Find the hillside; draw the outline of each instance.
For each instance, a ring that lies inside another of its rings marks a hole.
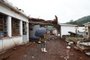
[[[84,24],[85,23],[90,22],[90,16],[87,16],[83,17],[75,21],[71,20],[72,21],[66,23],[73,24],[80,25],[80,26]]]

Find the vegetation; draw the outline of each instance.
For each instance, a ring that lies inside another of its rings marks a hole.
[[[81,26],[85,23],[90,22],[90,16],[87,16],[83,17],[75,21],[71,20],[69,20],[71,21],[66,23],[73,24]]]

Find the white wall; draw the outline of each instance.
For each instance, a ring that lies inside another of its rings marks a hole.
[[[27,35],[23,35],[23,44],[27,44],[25,43],[29,42],[29,39]]]
[[[68,31],[69,32],[70,31],[75,33],[75,29],[76,30],[74,26],[61,26],[61,36],[64,35],[69,35]],[[84,27],[78,27],[77,31],[78,29],[80,32],[84,32]]]
[[[28,22],[28,18],[27,18],[24,16],[20,14],[15,12],[9,8],[4,5],[0,4],[0,12],[4,13],[5,14],[16,18],[24,21]]]
[[[2,51],[3,47],[3,40],[0,40],[0,51]]]
[[[8,38],[2,38],[4,39],[0,40],[0,52],[10,48],[15,46],[18,45],[22,45],[23,43],[22,37],[18,37],[20,36],[16,37]]]
[[[84,32],[85,31],[85,27],[78,27],[77,31],[78,29],[80,32]]]
[[[29,36],[28,38],[29,34],[28,34],[29,33],[28,29],[28,24],[27,25],[27,29],[28,33],[26,34],[28,35],[24,36],[20,36],[8,38],[9,37],[1,39],[0,40],[0,53],[3,49],[4,50],[8,49],[16,45],[20,45],[24,43],[27,43],[29,40]],[[16,12],[12,10],[6,6],[0,3],[0,12],[12,17],[14,17],[20,20],[24,21],[28,23],[28,22],[28,18],[24,16],[23,15]],[[25,37],[25,38],[24,39],[24,37]]]
[[[70,31],[75,33],[75,27],[71,26],[61,26],[61,36],[64,35],[69,35],[68,31],[69,32]]]

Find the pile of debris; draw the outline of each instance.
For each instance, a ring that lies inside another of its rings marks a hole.
[[[86,55],[90,55],[90,40],[85,39],[80,37],[66,37],[65,41],[69,44],[67,45],[73,45],[73,49],[74,47],[76,50],[80,50],[80,51],[85,53]]]

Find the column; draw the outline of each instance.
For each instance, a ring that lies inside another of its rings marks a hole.
[[[90,39],[90,27],[88,25],[88,39]]]
[[[27,40],[29,40],[29,23],[28,22],[26,23],[27,29]]]
[[[10,15],[9,17],[8,15],[7,20],[7,33],[9,37],[12,37],[12,25],[11,20],[12,20]]]
[[[23,27],[22,24],[23,26],[21,19],[20,21],[20,34],[22,37],[23,33]]]

